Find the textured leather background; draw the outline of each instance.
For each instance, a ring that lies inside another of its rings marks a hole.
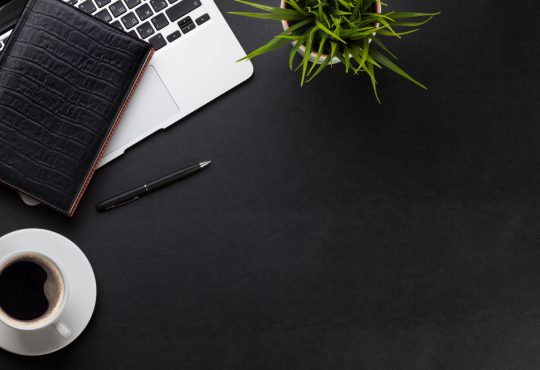
[[[7,184],[33,196],[44,203],[65,213],[70,213],[88,177],[129,93],[147,58],[150,48],[148,44],[136,39],[57,0],[30,0],[0,60],[0,179]]]

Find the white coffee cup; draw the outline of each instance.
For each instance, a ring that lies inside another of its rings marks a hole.
[[[35,251],[20,251],[8,255],[0,260],[0,277],[9,270],[21,266],[24,262],[26,266],[36,266],[42,270],[46,277],[43,286],[43,294],[47,300],[48,306],[46,310],[35,317],[29,318],[22,318],[10,309],[0,301],[0,321],[17,332],[36,332],[48,327],[54,328],[59,337],[66,341],[70,340],[72,336],[72,331],[66,324],[62,317],[69,295],[69,290],[68,281],[64,272],[60,265],[46,255]]]

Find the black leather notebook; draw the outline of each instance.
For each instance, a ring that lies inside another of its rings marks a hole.
[[[0,58],[0,181],[9,186],[69,216],[73,214],[91,178],[109,140],[153,52],[151,46],[58,0],[29,0]]]

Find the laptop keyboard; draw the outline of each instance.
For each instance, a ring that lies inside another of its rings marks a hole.
[[[0,53],[1,53],[5,46],[5,44],[9,35],[10,35],[12,31],[9,31],[4,34],[0,36]]]
[[[208,21],[210,17],[202,5],[200,0],[61,0],[107,23],[136,37],[150,42],[157,51],[169,45]],[[4,49],[8,34],[0,36],[0,52]]]

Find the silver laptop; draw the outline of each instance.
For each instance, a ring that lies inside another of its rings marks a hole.
[[[246,54],[220,12],[213,0],[64,0],[69,4],[114,26],[151,43],[156,51],[101,161],[101,166],[122,155],[126,149],[159,130],[166,128],[249,78],[254,71],[251,62],[235,62]],[[0,0],[0,51],[11,33],[5,30],[13,23],[25,2],[24,0],[8,0],[5,6]]]

